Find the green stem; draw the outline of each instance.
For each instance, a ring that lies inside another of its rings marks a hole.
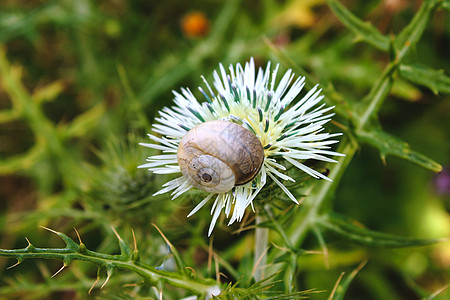
[[[388,95],[390,90],[392,86],[392,75],[398,65],[394,63],[390,63],[386,68],[380,77],[374,85],[369,93],[366,97],[361,103],[363,110],[359,118],[355,118],[356,124],[356,131],[362,130],[366,124],[370,121],[370,118],[376,116],[384,101]]]
[[[254,277],[256,282],[263,280],[265,276],[264,272],[266,265],[267,260],[268,240],[269,230],[267,227],[263,227],[259,226],[261,224],[267,221],[267,216],[263,212],[263,208],[257,208],[256,213],[256,223],[255,238],[254,261]]]
[[[77,245],[73,241],[65,248],[36,248],[30,244],[25,248],[21,249],[9,250],[0,249],[0,256],[17,258],[19,264],[24,260],[29,258],[54,259],[63,261],[64,266],[68,266],[73,260],[87,261],[107,269],[109,277],[115,269],[122,269],[131,271],[139,275],[145,280],[153,285],[157,283],[166,282],[171,285],[185,289],[195,293],[204,295],[208,294],[211,289],[217,285],[213,280],[206,280],[194,279],[188,276],[181,276],[180,274],[159,270],[151,266],[144,264],[137,259],[131,256],[119,255],[110,255],[87,250],[83,244]]]
[[[7,91],[10,96],[15,112],[23,116],[23,117],[28,123],[36,136],[36,138],[45,142],[50,150],[55,154],[60,154],[63,150],[59,139],[50,121],[46,118],[38,105],[34,102],[32,100],[25,88],[19,80],[19,68],[15,68],[9,64],[6,55],[6,50],[2,47],[0,50],[0,73],[4,89]]]
[[[318,188],[313,188],[309,196],[305,199],[303,207],[300,207],[300,215],[296,217],[288,232],[289,238],[294,246],[298,247],[301,243],[310,227],[314,223],[318,216],[320,211],[319,211],[324,202],[332,196],[353,156],[358,148],[358,145],[354,142],[348,139],[340,142],[340,145],[337,151],[346,155],[345,157],[340,157],[337,164],[332,168],[329,176],[332,181],[325,181],[316,186]]]
[[[42,155],[46,155],[59,162],[56,166],[61,174],[73,174],[81,170],[79,162],[75,160],[64,145],[62,137],[57,131],[54,125],[44,114],[39,104],[34,102],[21,81],[19,68],[11,65],[8,60],[6,54],[6,49],[0,46],[0,79],[2,86],[7,92],[11,99],[13,106],[13,110],[25,120],[32,130],[37,140],[36,147],[41,145],[46,149],[42,151],[37,151]],[[69,186],[76,188],[82,185],[80,182],[80,177],[74,176],[63,176],[65,183]]]
[[[358,131],[362,130],[368,123],[371,117],[375,117],[387,96],[392,86],[392,75],[397,69],[400,64],[412,48],[420,39],[423,34],[426,27],[440,4],[441,0],[428,0],[423,2],[419,10],[411,21],[394,40],[393,45],[396,57],[388,64],[383,72],[372,88],[369,93],[361,103],[360,109],[362,112],[357,120],[354,120]]]
[[[275,230],[280,236],[283,240],[283,241],[289,249],[294,250],[294,246],[292,245],[291,241],[288,236],[287,236],[285,231],[281,224],[280,224],[276,218],[274,218],[273,213],[270,207],[270,206],[267,205],[264,207],[268,217],[269,217],[271,224]]]
[[[429,0],[424,2],[416,15],[411,22],[402,32],[394,42],[396,49],[396,58],[388,64],[383,72],[369,93],[361,103],[359,109],[360,113],[355,116],[354,122],[357,133],[364,129],[372,120],[376,118],[378,112],[384,101],[388,95],[392,85],[392,76],[403,58],[405,57],[413,45],[415,45],[420,38],[431,17],[441,1],[437,0]],[[341,141],[337,151],[347,155],[338,159],[338,164],[331,169],[330,178],[334,181],[328,182],[322,182],[312,188],[304,202],[304,206],[299,208],[299,215],[294,219],[287,232],[290,240],[294,247],[299,247],[304,239],[307,233],[317,220],[320,215],[320,210],[323,205],[333,194],[340,180],[358,148],[358,144],[350,138]],[[270,255],[274,257],[280,254],[275,251]],[[278,270],[284,266],[276,266],[275,269]]]

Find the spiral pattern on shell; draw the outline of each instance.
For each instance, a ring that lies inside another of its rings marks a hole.
[[[182,174],[188,179],[189,183],[198,188],[211,193],[225,193],[231,190],[235,186],[246,184],[256,177],[261,167],[264,160],[264,149],[259,139],[251,132],[242,126],[237,124],[225,121],[210,121],[201,124],[190,130],[182,139],[179,144],[177,152],[177,158]]]

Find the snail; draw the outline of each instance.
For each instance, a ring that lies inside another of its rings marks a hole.
[[[231,190],[235,186],[246,184],[255,178],[258,174],[264,160],[264,149],[259,139],[250,131],[238,124],[225,121],[209,121],[196,126],[189,131],[180,141],[177,152],[177,158],[180,169],[183,175],[187,179],[189,183],[198,188],[211,193],[225,193]]]

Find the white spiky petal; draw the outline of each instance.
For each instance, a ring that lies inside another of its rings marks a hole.
[[[316,178],[330,180],[327,176],[303,164],[302,160],[313,159],[328,162],[337,162],[326,156],[342,156],[342,154],[329,150],[331,145],[338,141],[330,139],[339,135],[323,132],[323,125],[328,122],[334,113],[330,113],[333,107],[327,107],[321,102],[324,96],[320,95],[321,91],[317,85],[298,101],[293,101],[304,87],[305,77],[299,77],[292,83],[294,76],[291,70],[287,71],[276,86],[278,64],[271,74],[270,61],[264,71],[260,68],[256,74],[253,58],[243,68],[239,63],[234,67],[230,65],[228,74],[222,64],[219,65],[220,72],[213,72],[215,93],[203,77],[207,91],[198,88],[207,101],[199,102],[189,89],[181,89],[181,94],[174,91],[175,99],[175,106],[163,108],[153,127],[153,131],[162,137],[148,134],[153,143],[141,143],[141,145],[162,151],[163,155],[148,156],[147,163],[138,167],[147,168],[155,174],[181,173],[176,155],[179,142],[188,131],[201,123],[214,120],[225,120],[239,123],[256,134],[264,147],[265,158],[259,174],[252,182],[236,187],[231,191],[223,194],[208,194],[192,211],[188,217],[195,213],[210,200],[215,199],[211,209],[212,221],[209,230],[210,235],[223,208],[226,216],[230,218],[229,224],[242,219],[245,211],[265,184],[268,175],[282,189],[291,200],[298,204],[296,198],[284,185],[282,181],[295,181],[284,173],[285,167],[276,161],[284,159],[295,167]],[[164,184],[162,189],[154,195],[171,192],[172,200],[192,188],[187,179],[181,176]]]

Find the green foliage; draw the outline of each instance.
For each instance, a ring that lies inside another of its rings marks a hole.
[[[15,266],[30,258],[57,259],[63,261],[63,267],[59,270],[53,276],[57,275],[62,269],[68,266],[75,260],[81,260],[93,263],[106,270],[107,277],[105,282],[102,287],[106,285],[110,278],[117,269],[122,269],[131,271],[142,277],[147,284],[158,286],[165,282],[189,290],[194,293],[201,295],[206,295],[209,289],[214,288],[215,282],[196,279],[187,275],[183,266],[178,264],[180,274],[162,271],[140,262],[137,248],[132,250],[115,231],[120,247],[120,255],[109,255],[88,250],[82,242],[78,244],[65,234],[48,229],[58,235],[66,244],[66,248],[38,248],[29,243],[27,247],[23,249],[13,250],[0,250],[2,256],[12,257],[16,258],[18,262]]]
[[[331,214],[326,217],[326,220],[317,220],[318,226],[321,226],[339,235],[343,238],[348,239],[356,243],[369,246],[388,247],[395,247],[393,248],[429,245],[440,241],[436,239],[422,239],[404,238],[369,230],[356,225],[345,217],[335,214]]]
[[[383,35],[374,27],[370,23],[364,22],[360,19],[354,15],[342,5],[339,1],[335,0],[327,0],[327,3],[335,15],[339,18],[342,23],[356,34],[363,40],[368,43],[369,43],[380,50],[385,51],[389,51],[389,38]]]
[[[320,293],[320,291],[309,290],[292,293],[285,293],[281,294],[281,292],[271,291],[271,289],[275,283],[272,279],[279,274],[274,274],[244,289],[238,287],[239,281],[234,284],[229,284],[223,292],[217,297],[213,295],[213,299],[222,299],[226,300],[241,299],[249,300],[268,299],[280,299],[278,300],[287,299],[305,299],[309,298],[313,294]]]
[[[361,268],[363,268],[366,263],[367,262],[363,262],[348,275],[344,277],[345,274],[343,272],[341,275],[333,290],[333,291],[329,298],[331,300],[331,299],[335,300],[344,299],[345,294],[350,285],[350,284],[354,279]]]
[[[416,84],[424,86],[430,88],[435,94],[442,93],[450,93],[449,86],[450,88],[450,78],[444,74],[444,70],[434,70],[430,68],[425,66],[415,65],[401,65],[399,69],[399,74],[404,78]]]
[[[409,144],[394,137],[385,132],[378,126],[374,126],[374,128],[367,131],[360,131],[358,134],[358,138],[362,141],[372,145],[372,146],[377,147],[380,152],[381,157],[384,162],[387,155],[391,155],[399,157],[405,159],[414,163],[422,167],[435,172],[439,172],[442,170],[442,166],[432,160],[424,155],[415,151],[411,150]]]
[[[442,180],[449,161],[450,62],[445,47],[450,35],[448,24],[449,0],[419,0],[415,6],[373,1],[362,4],[334,0],[320,1],[193,1],[127,1],[101,2],[87,0],[41,1],[10,1],[0,4],[0,121],[0,256],[16,259],[7,270],[8,259],[0,260],[0,299],[58,299],[68,290],[78,299],[92,297],[118,299],[179,299],[193,295],[221,299],[411,299],[445,299],[448,293],[449,194],[439,195],[433,180]],[[259,66],[269,60],[306,77],[306,89],[319,82],[328,105],[335,106],[336,117],[327,130],[344,133],[336,150],[346,155],[335,164],[313,165],[320,172],[329,172],[332,182],[312,179],[293,168],[286,171],[296,182],[286,186],[302,203],[296,206],[270,181],[254,202],[257,218],[250,210],[241,223],[229,227],[220,219],[211,239],[206,236],[211,216],[207,206],[186,220],[186,216],[204,195],[195,189],[171,202],[167,195],[152,196],[169,178],[137,169],[147,156],[158,153],[139,147],[161,107],[172,104],[171,90],[188,87],[201,98],[195,87],[202,83],[201,74],[209,79],[220,61],[225,65],[247,60],[252,55]],[[190,10],[203,10],[209,23],[206,34],[192,38],[180,25]],[[61,249],[56,246],[61,242],[36,229],[39,225],[47,228],[65,242]],[[76,227],[77,240],[67,236]]]

